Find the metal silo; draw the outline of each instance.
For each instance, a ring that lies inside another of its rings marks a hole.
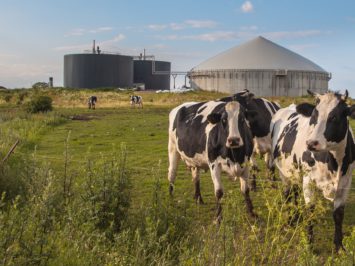
[[[115,54],[96,54],[70,54],[64,56],[64,87],[79,88],[88,88],[111,87],[133,87],[133,57]]]
[[[307,89],[317,92],[325,92],[328,88],[328,82],[332,75],[313,62],[260,36],[240,46],[234,47],[203,62],[199,65],[193,68],[189,73],[190,83],[193,88],[205,90],[232,93],[247,89],[258,96],[299,96],[307,94]]]
[[[169,90],[170,88],[171,63],[164,61],[147,60],[141,59],[143,60],[134,60],[134,83],[145,83],[145,90]]]

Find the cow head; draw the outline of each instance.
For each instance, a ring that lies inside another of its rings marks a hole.
[[[310,151],[330,150],[334,150],[340,142],[344,140],[348,130],[348,121],[347,117],[349,116],[353,118],[355,117],[355,105],[349,106],[345,103],[348,96],[348,90],[342,95],[335,92],[328,92],[324,94],[318,94],[308,91],[312,95],[316,98],[316,106],[305,103],[297,106],[297,112],[305,116],[310,118],[309,124],[311,128],[309,136],[306,141],[307,147]]]
[[[225,107],[222,112],[212,113],[208,115],[207,120],[212,124],[219,124],[221,130],[223,130],[226,136],[226,144],[225,144],[227,148],[239,148],[244,145],[243,140],[241,136],[240,130],[241,130],[246,126],[245,113],[244,108],[237,102],[234,101],[226,103]]]

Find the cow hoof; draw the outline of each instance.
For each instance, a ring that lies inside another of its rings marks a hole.
[[[220,225],[222,221],[222,215],[217,215],[219,216],[216,216],[215,220],[213,222],[215,225],[220,226]]]
[[[342,243],[340,244],[336,244],[336,252],[337,254],[342,251],[347,252],[347,251],[343,245]]]
[[[194,198],[197,204],[201,205],[205,204],[201,196],[194,196]]]
[[[169,193],[171,197],[173,194],[173,192],[174,188],[172,184],[169,184]]]
[[[257,220],[259,217],[256,213],[252,212],[250,213],[249,214],[250,218]]]

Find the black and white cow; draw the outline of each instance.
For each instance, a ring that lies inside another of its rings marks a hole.
[[[217,101],[212,101],[208,102],[195,102],[185,103],[175,108],[170,112],[169,119],[169,141],[168,145],[169,161],[169,170],[168,177],[170,184],[170,194],[173,190],[173,186],[176,176],[178,162],[181,158],[191,170],[193,180],[195,184],[195,199],[202,203],[202,198],[200,192],[200,177],[199,173],[200,169],[209,169],[211,173],[215,194],[217,201],[217,216],[219,220],[221,216],[221,209],[220,200],[223,195],[223,189],[221,181],[221,172],[224,171],[231,177],[235,179],[240,178],[241,190],[245,197],[248,213],[254,217],[253,206],[249,194],[249,188],[247,182],[249,175],[249,170],[248,163],[253,151],[253,142],[252,135],[245,118],[246,115],[245,110],[238,102],[233,101],[228,103]]]
[[[287,188],[294,184],[302,184],[304,198],[307,205],[313,210],[312,199],[313,195],[312,184],[322,191],[325,198],[334,202],[333,216],[335,224],[334,242],[337,252],[342,246],[342,226],[345,202],[351,185],[355,156],[355,145],[352,131],[347,116],[355,117],[355,106],[348,106],[345,101],[348,95],[347,90],[344,96],[337,93],[329,92],[322,95],[315,94],[317,102],[316,106],[306,103],[297,106],[293,105],[287,108],[280,109],[274,116],[272,120],[272,142],[274,161],[280,172],[280,176]],[[312,243],[313,237],[313,226],[311,222],[308,229],[309,238]]]
[[[270,160],[272,159],[271,152],[271,135],[270,126],[271,120],[273,116],[280,108],[279,104],[268,100],[263,98],[257,98],[253,96],[255,95],[247,90],[244,90],[231,96],[220,99],[220,101],[228,102],[233,101],[237,101],[248,111],[253,111],[253,115],[249,115],[247,118],[254,138],[254,156],[251,157],[251,162],[253,171],[251,187],[252,191],[256,189],[256,185],[255,174],[258,170],[257,164],[255,158],[256,154],[264,156],[265,161],[267,165],[270,169],[270,175],[272,176],[272,180],[274,180],[274,168],[272,163]]]
[[[143,108],[143,101],[141,96],[135,95],[130,95],[130,103],[131,107],[135,107],[136,103],[138,106],[139,107]]]
[[[88,99],[88,108],[91,109],[95,109],[97,100],[97,97],[95,96],[90,96]]]

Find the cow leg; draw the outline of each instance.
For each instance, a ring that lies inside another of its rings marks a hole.
[[[200,175],[199,168],[195,167],[192,167],[191,169],[193,181],[195,186],[195,191],[194,198],[198,204],[204,204],[201,194],[200,187]]]
[[[272,181],[271,187],[273,188],[277,188],[277,186],[275,182],[276,180],[275,170],[275,166],[274,164],[272,155],[270,153],[266,153],[264,158],[267,166],[267,175],[269,180]]]
[[[259,170],[257,166],[256,160],[255,159],[253,155],[250,159],[251,167],[252,171],[251,172],[251,178],[250,187],[251,191],[256,191],[256,173],[260,171]]]
[[[243,193],[245,201],[248,214],[252,217],[255,218],[258,216],[254,213],[253,206],[249,193],[249,189],[247,181],[248,180],[249,170],[247,167],[244,171],[243,176],[240,177],[241,192]]]
[[[336,252],[338,252],[340,248],[345,249],[342,243],[343,236],[342,227],[344,215],[344,210],[345,206],[340,206],[333,211],[333,217],[335,225],[334,239],[334,243],[336,248]]]
[[[313,192],[311,188],[311,180],[309,176],[304,176],[303,179],[303,192],[304,198],[306,205],[306,211],[308,219],[307,226],[308,240],[310,244],[312,244],[314,240],[314,233],[313,228],[314,224],[313,213],[315,208],[314,204],[311,203],[313,198]]]
[[[342,227],[344,217],[344,213],[345,203],[348,196],[349,191],[350,191],[352,179],[351,177],[351,173],[350,171],[349,176],[342,176],[339,181],[338,188],[334,201],[334,207],[333,216],[335,228],[334,237],[334,242],[336,249],[337,253],[341,247],[345,251],[345,249],[342,243],[343,236]]]
[[[169,189],[169,194],[171,195],[173,194],[174,184],[176,176],[178,163],[179,159],[179,155],[176,149],[175,143],[173,143],[169,136],[168,152],[169,154],[169,167],[168,171]]]
[[[290,185],[292,186],[288,186],[284,191],[284,195],[286,203],[291,203],[292,197],[294,201],[294,207],[295,209],[293,213],[290,212],[288,220],[288,224],[290,225],[294,225],[298,220],[299,218],[298,203],[299,187],[296,185]],[[291,211],[293,210],[291,209],[290,209]]]
[[[210,168],[212,180],[214,185],[214,189],[216,198],[217,206],[216,219],[217,223],[220,223],[222,218],[222,212],[221,199],[223,196],[223,189],[221,181],[221,168],[220,164],[216,163],[211,163],[209,166]]]
[[[315,207],[313,204],[307,206],[307,212],[306,212],[308,217],[310,217],[307,223],[307,226],[308,240],[311,245],[314,241],[314,230],[313,232],[314,223],[313,218],[312,218]]]

